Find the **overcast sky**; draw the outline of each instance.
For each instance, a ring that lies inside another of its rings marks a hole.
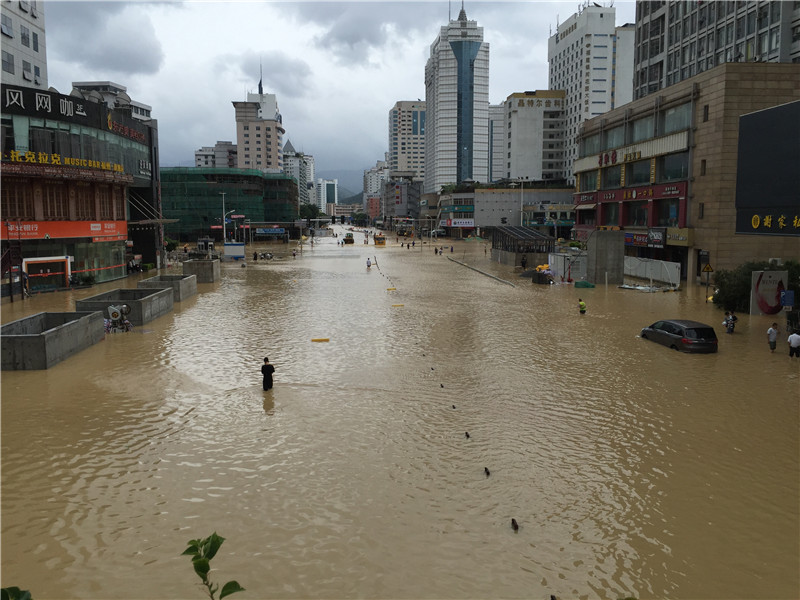
[[[288,141],[299,151],[314,155],[318,171],[363,170],[383,159],[388,145],[388,113],[396,101],[425,99],[424,70],[430,47],[442,26],[458,16],[462,1],[392,2],[291,2],[259,1],[65,2],[48,0],[44,3],[49,85],[68,95],[73,81],[108,80],[126,86],[131,99],[150,105],[159,125],[161,166],[194,166],[194,150],[221,140],[236,141],[233,102],[244,100],[247,92],[256,92],[262,63],[264,92],[276,94]],[[465,0],[466,15],[484,29],[484,41],[490,43],[490,103],[497,104],[513,92],[548,89],[547,40],[556,27],[578,10],[578,1],[476,2]],[[616,1],[616,25],[634,21],[634,1]]]

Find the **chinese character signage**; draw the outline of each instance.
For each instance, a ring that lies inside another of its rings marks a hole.
[[[0,231],[0,239],[7,240],[22,240],[77,238],[90,238],[94,241],[110,241],[127,239],[127,221],[40,221],[36,222],[22,221],[3,221]]]
[[[800,123],[800,101],[796,101],[741,116],[739,122],[739,135],[735,205],[736,209],[736,233],[787,236],[800,236]]]
[[[97,129],[106,130],[144,144],[148,143],[148,128],[128,115],[116,110],[109,110],[106,104],[84,100],[84,99],[31,88],[2,85],[0,97],[0,110],[4,113],[78,124]]]

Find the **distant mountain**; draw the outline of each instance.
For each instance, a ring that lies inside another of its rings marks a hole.
[[[340,199],[356,195],[360,195],[363,190],[363,170],[331,170],[327,171],[316,171],[316,177],[324,179],[337,179],[339,188],[338,194]]]

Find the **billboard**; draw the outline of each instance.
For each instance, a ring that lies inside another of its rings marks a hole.
[[[800,170],[797,165],[800,154],[800,100],[740,116],[736,189],[736,233],[767,235],[800,236]]]

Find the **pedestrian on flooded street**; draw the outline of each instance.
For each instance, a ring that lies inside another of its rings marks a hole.
[[[586,313],[586,303],[580,298],[579,297],[578,305],[580,314],[582,314],[582,315]]]
[[[275,372],[274,366],[269,363],[268,357],[264,357],[264,363],[261,368],[261,370],[263,377],[263,391],[271,390],[273,386],[273,378],[272,374]]]
[[[773,323],[771,327],[767,330],[767,334],[768,342],[770,349],[771,353],[774,353],[776,348],[777,338],[779,332],[777,323]]]
[[[796,330],[788,337],[787,342],[789,346],[789,357],[798,356],[796,357],[800,358],[800,333]]]

